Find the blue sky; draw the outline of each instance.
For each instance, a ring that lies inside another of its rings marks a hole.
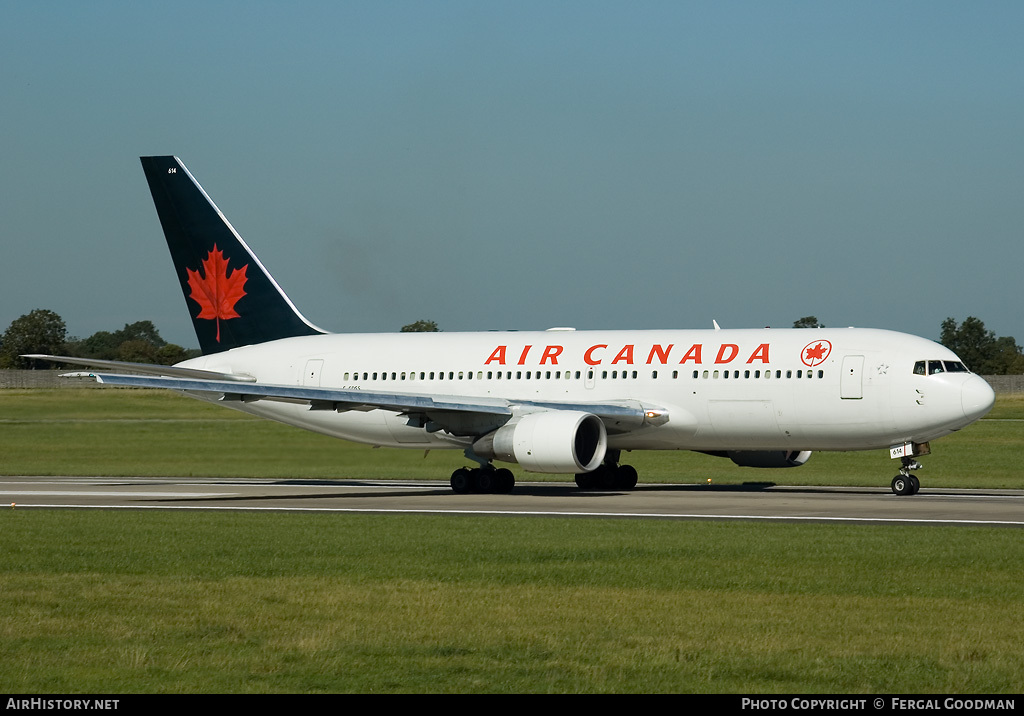
[[[197,345],[138,160],[139,155],[178,154],[309,319],[333,332],[392,331],[418,319],[435,319],[444,330],[630,328],[783,327],[811,313],[827,324],[890,328],[937,339],[943,318],[977,316],[998,334],[1024,339],[1019,277],[1024,249],[1024,4],[1008,2],[473,2],[4,2],[0,36],[0,119],[4,148],[0,176],[0,329],[36,307],[57,311],[75,337],[151,319],[168,341]]]

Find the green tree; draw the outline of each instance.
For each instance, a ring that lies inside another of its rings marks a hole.
[[[85,339],[70,342],[67,349],[70,354],[78,357],[171,365],[192,356],[182,347],[169,343],[160,336],[158,331],[151,321],[145,320],[127,324],[116,332],[99,331]]]
[[[952,316],[942,321],[940,343],[956,353],[972,371],[982,374],[1018,374],[1024,372],[1024,354],[1013,337],[997,337],[993,331],[987,329],[981,319],[971,316],[959,324]]]
[[[202,353],[197,349],[191,350],[187,350],[176,344],[168,343],[157,350],[155,362],[164,365],[172,365],[190,358],[198,357]]]
[[[137,339],[125,341],[118,346],[116,352],[116,360],[141,363],[158,363],[157,354],[159,349],[150,342],[145,340]]]
[[[436,322],[428,320],[419,320],[411,324],[406,325],[401,328],[401,332],[439,332],[440,330],[437,325]]]
[[[0,340],[0,367],[11,368],[30,368],[45,367],[46,362],[20,358],[24,354],[42,353],[49,354],[60,354],[64,348],[66,336],[66,327],[62,318],[54,312],[46,309],[36,309],[12,321]]]
[[[78,357],[105,359],[109,360],[114,359],[119,343],[114,333],[107,331],[98,331],[87,338],[68,342],[68,354]]]
[[[995,365],[1001,369],[998,374],[1011,374],[1015,375],[1024,374],[1024,349],[1017,345],[1013,337],[1006,336],[997,338],[994,348],[994,357]]]
[[[114,337],[119,345],[129,341],[144,341],[157,348],[166,345],[166,341],[160,337],[159,333],[152,322],[148,320],[144,320],[130,324],[126,324],[124,328],[114,333]]]
[[[795,328],[823,328],[826,326],[818,321],[817,317],[812,315],[803,317],[794,321],[793,326]]]

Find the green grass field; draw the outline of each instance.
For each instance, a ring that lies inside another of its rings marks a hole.
[[[460,692],[1017,693],[1024,689],[1023,542],[1020,530],[964,527],[808,525],[583,519],[40,510],[4,509],[0,515],[0,686],[10,693]],[[170,395],[143,391],[0,391],[0,471],[7,474],[158,475],[444,478],[462,459],[458,453],[388,451],[354,446]],[[1024,400],[1000,396],[991,418],[934,444],[922,475],[926,486],[1024,487],[1017,463],[1024,427]],[[885,453],[821,454],[799,469],[763,471],[737,468],[726,460],[676,453],[632,455],[645,481],[756,482],[885,485],[895,469]]]
[[[1023,542],[1019,531],[975,528],[768,525],[622,520],[339,515],[239,514],[6,510],[0,520],[0,683],[9,693],[248,692],[460,692],[1019,693],[1024,685],[1024,622],[1021,618]]]

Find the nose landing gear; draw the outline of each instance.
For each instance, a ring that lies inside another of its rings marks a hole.
[[[892,491],[897,495],[916,495],[920,488],[920,481],[910,470],[921,469],[922,465],[912,457],[904,456],[901,459],[902,465],[900,473],[893,478],[891,485]]]
[[[920,443],[910,441],[890,447],[890,457],[901,459],[901,467],[898,475],[894,477],[891,483],[892,491],[897,495],[916,495],[920,488],[920,483],[917,477],[911,473],[911,470],[918,470],[923,467],[916,459],[917,457],[930,454],[930,444],[926,442]]]

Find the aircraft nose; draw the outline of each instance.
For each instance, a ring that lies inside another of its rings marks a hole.
[[[990,411],[994,404],[995,398],[995,392],[988,383],[980,377],[975,375],[970,377],[962,386],[962,407],[966,417],[972,420],[979,419]]]

